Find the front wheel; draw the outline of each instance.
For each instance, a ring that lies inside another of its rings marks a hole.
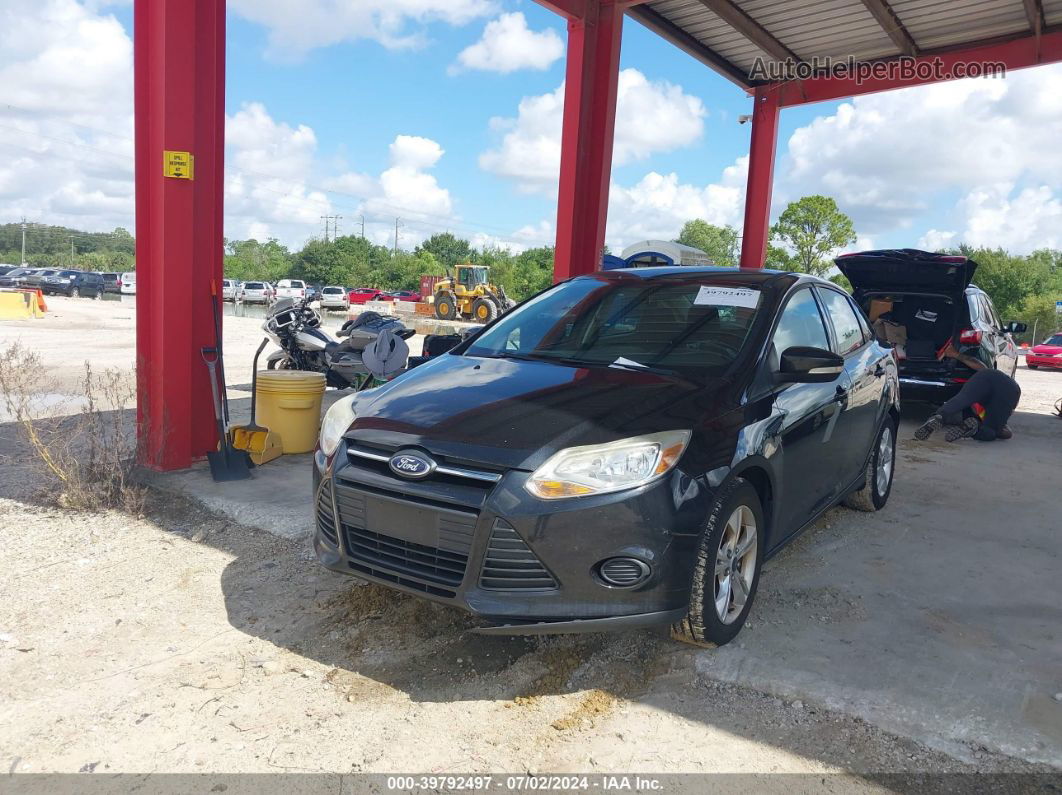
[[[97,290],[93,297],[94,300],[102,300],[103,294],[102,290]]]
[[[436,297],[435,304],[435,311],[437,318],[444,320],[453,320],[456,314],[456,305],[454,300],[451,296],[443,294]]]
[[[1027,368],[1031,370],[1035,370],[1039,368],[1039,365],[1036,365],[1027,363]]]
[[[267,363],[267,370],[288,370],[297,369],[293,360],[289,357],[285,357],[278,359],[270,359]]]
[[[76,288],[72,288],[71,293],[71,297],[75,298],[79,298],[81,294],[79,288],[74,287]]]
[[[891,492],[895,465],[896,423],[890,416],[884,424],[875,440],[875,444],[866,467],[864,487],[844,498],[844,505],[853,509],[868,512],[872,512],[882,509],[885,505]]]
[[[492,301],[485,298],[479,298],[473,303],[472,310],[475,321],[486,324],[497,318],[498,314],[498,306]]]
[[[699,548],[691,586],[689,611],[685,618],[672,626],[672,637],[677,640],[703,646],[721,646],[731,641],[741,630],[751,609],[758,584],[765,526],[762,507],[756,490],[745,480],[737,477],[721,490],[714,503]]]

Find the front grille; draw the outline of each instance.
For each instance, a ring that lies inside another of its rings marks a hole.
[[[555,589],[558,585],[552,576],[511,525],[501,520],[496,520],[491,533],[480,578],[480,586],[485,589],[494,590],[532,590]]]
[[[353,488],[340,482],[335,487],[335,502],[339,511],[338,522],[344,536],[348,563],[352,570],[429,594],[452,598],[465,575],[477,518],[476,514],[404,495],[366,488]],[[393,528],[373,526],[368,520],[372,500],[382,501],[379,505],[408,506],[416,512],[409,520],[416,525],[406,528],[401,512],[391,518],[397,523]],[[409,533],[407,539],[399,536]]]
[[[414,543],[382,534],[344,526],[350,565],[352,569],[426,592],[442,596],[453,597],[457,586],[463,581],[469,555]],[[450,586],[444,589],[435,586]]]
[[[331,481],[327,480],[319,490],[317,504],[317,526],[323,536],[335,546],[338,546],[338,539],[335,516],[332,503],[332,496]]]

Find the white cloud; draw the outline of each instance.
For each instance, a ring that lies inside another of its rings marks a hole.
[[[693,143],[701,137],[707,113],[701,99],[685,93],[681,87],[664,81],[650,81],[637,69],[623,69],[619,75],[613,163],[619,165],[642,160],[655,153],[670,151]],[[480,168],[514,181],[523,192],[555,193],[559,172],[561,123],[563,112],[564,84],[554,91],[543,95],[525,97],[519,102],[517,118],[491,118],[491,130],[502,135],[500,145],[481,154],[479,160]]]
[[[976,189],[959,203],[967,221],[963,241],[975,246],[1000,247],[1014,251],[1026,252],[1041,248],[1062,248],[1062,196],[1050,187],[1044,185],[1018,190],[1006,183]]]
[[[740,226],[743,213],[748,157],[742,157],[731,166],[725,169],[719,181],[702,186],[682,183],[676,173],[664,175],[654,172],[649,173],[633,186],[626,187],[615,184],[611,185],[606,241],[615,252],[633,242],[645,239],[674,239],[686,221],[698,218],[713,224]]]
[[[480,40],[466,48],[458,55],[456,63],[449,68],[451,75],[464,70],[477,70],[507,73],[522,69],[544,70],[564,55],[564,42],[552,27],[537,33],[529,29],[523,12],[501,14],[496,20],[488,21]]]
[[[115,17],[96,13],[71,0],[16,0],[0,4],[0,177],[0,216],[9,219],[25,215],[28,219],[107,231],[118,225],[131,226],[133,196],[132,43]]]
[[[939,194],[946,190],[979,191],[994,184],[1059,184],[1062,180],[1062,149],[1056,143],[1062,139],[1062,66],[1054,65],[1013,73],[1004,80],[965,80],[865,96],[842,104],[832,115],[820,117],[791,135],[787,158],[782,164],[777,194],[782,201],[815,192],[836,197],[841,209],[853,216],[858,230],[876,234],[910,227],[939,200]],[[928,242],[939,242],[927,234]]]
[[[462,25],[493,12],[496,6],[492,0],[299,0],[229,0],[230,9],[247,19],[265,26],[269,32],[269,55],[280,60],[297,59],[311,49],[364,39],[372,40],[392,49],[418,47],[426,42],[424,26],[432,22]]]
[[[953,231],[939,230],[934,228],[927,231],[919,240],[914,247],[924,251],[938,252],[947,250],[956,244],[957,233]]]

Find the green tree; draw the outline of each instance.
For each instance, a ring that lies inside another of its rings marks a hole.
[[[264,243],[254,240],[225,240],[224,272],[227,277],[243,281],[252,280],[261,280],[274,282],[289,275],[293,265],[293,258],[289,250],[275,239],[271,238]]]
[[[1002,320],[1006,322],[1014,318],[1020,312],[1027,297],[1047,293],[1052,282],[1057,279],[1054,252],[1046,251],[1035,252],[1028,256],[1012,255],[1002,249],[975,249],[965,245],[960,247],[959,252],[979,263],[974,275],[974,282],[989,294]]]
[[[686,222],[675,242],[697,248],[707,253],[715,264],[723,266],[737,266],[739,251],[739,236],[737,230],[730,225],[722,226],[713,225],[701,219],[693,219]]]
[[[779,241],[794,252],[791,259],[791,268],[823,277],[833,266],[832,252],[856,242],[856,236],[852,219],[838,209],[836,202],[831,198],[818,195],[804,197],[789,204],[771,230],[771,239]]]
[[[432,254],[438,263],[447,269],[452,269],[455,264],[466,262],[471,258],[473,251],[470,243],[466,240],[458,238],[450,232],[434,234],[414,249],[414,256],[426,252]]]
[[[1034,344],[1038,344],[1055,331],[1062,329],[1062,319],[1057,315],[1055,305],[1056,300],[1062,300],[1062,290],[1050,295],[1031,295],[1026,297],[1016,315],[1017,320],[1026,324],[1027,328],[1026,332],[1018,336],[1019,341]]]

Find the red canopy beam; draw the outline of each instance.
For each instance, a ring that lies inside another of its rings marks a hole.
[[[554,277],[558,281],[600,268],[604,241],[618,88],[619,60],[624,3],[607,0],[585,0],[585,17],[569,18],[566,80],[563,114]]]
[[[781,108],[846,98],[908,87],[943,82],[963,76],[956,70],[967,69],[969,64],[1001,64],[1008,71],[1062,61],[1062,30],[1053,30],[1040,36],[1024,34],[1017,38],[948,51],[928,52],[905,62],[909,74],[859,77],[852,75],[841,77],[826,76],[780,84],[776,87],[779,94]],[[899,69],[902,62],[894,60],[873,62],[856,66],[865,69]]]
[[[138,437],[141,462],[158,470],[185,468],[216,446],[217,438],[210,387],[200,348],[214,344],[211,283],[219,285],[222,277],[225,18],[225,0],[134,0],[134,70],[135,92]]]
[[[768,243],[774,166],[776,154],[779,118],[780,114],[779,93],[770,87],[757,88],[754,98],[749,162],[740,266],[744,268],[762,268],[765,264]]]

